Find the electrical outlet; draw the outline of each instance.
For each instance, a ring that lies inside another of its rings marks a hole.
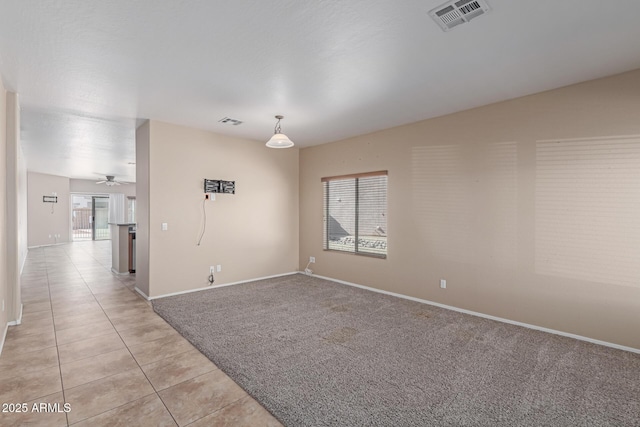
[[[446,289],[446,281],[445,279],[441,279],[440,282],[440,288],[445,289]]]
[[[311,263],[315,263],[315,257],[311,256],[309,258],[309,262]]]
[[[210,266],[210,274],[213,274],[215,271],[215,266]]]
[[[163,231],[167,231],[168,229],[168,223],[162,223],[161,226],[161,230]]]
[[[221,265],[217,265],[217,272],[221,272],[222,268],[221,269]]]

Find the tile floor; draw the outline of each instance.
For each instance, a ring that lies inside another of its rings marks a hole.
[[[134,291],[135,276],[116,276],[110,272],[111,261],[110,241],[74,243],[30,250],[22,276],[23,319],[21,325],[9,327],[5,344],[0,359],[0,403],[27,403],[27,413],[0,412],[0,426],[40,425],[49,426],[277,426],[281,424],[153,311],[149,304]],[[34,404],[49,404],[52,410],[59,404],[60,412],[34,412]],[[70,411],[65,413],[64,403],[70,404]]]

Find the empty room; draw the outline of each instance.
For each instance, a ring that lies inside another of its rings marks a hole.
[[[640,43],[640,2],[463,0],[353,1],[155,1],[2,0],[0,12],[0,426],[640,426]]]

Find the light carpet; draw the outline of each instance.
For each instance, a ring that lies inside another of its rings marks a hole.
[[[298,274],[165,298],[153,301],[154,310],[282,422],[289,426],[640,426],[640,355],[473,316],[303,275]]]

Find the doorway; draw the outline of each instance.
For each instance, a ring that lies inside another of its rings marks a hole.
[[[109,200],[108,196],[92,195],[84,195],[72,194],[72,201],[71,220],[72,224],[72,241],[93,240],[107,240],[111,238],[108,222]]]

